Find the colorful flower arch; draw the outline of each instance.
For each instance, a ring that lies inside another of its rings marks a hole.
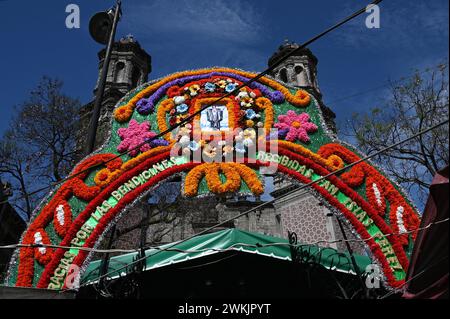
[[[21,239],[21,244],[50,244],[74,247],[70,250],[59,248],[21,248],[16,251],[8,272],[7,285],[56,289],[63,289],[70,265],[78,265],[83,271],[89,262],[89,253],[76,247],[96,247],[111,224],[143,195],[174,174],[182,174],[184,196],[199,196],[207,193],[219,196],[230,193],[246,192],[258,195],[264,191],[260,170],[276,163],[278,172],[304,184],[308,183],[359,160],[361,156],[358,152],[338,141],[328,132],[316,99],[307,91],[288,88],[268,77],[264,77],[204,110],[200,110],[223,95],[231,92],[256,74],[228,68],[212,68],[177,73],[149,83],[127,94],[118,104],[113,113],[110,139],[102,149],[81,161],[71,173],[75,176],[58,187],[38,207]],[[375,261],[381,265],[388,287],[398,287],[403,284],[409,261],[407,252],[416,235],[407,233],[419,226],[419,215],[398,186],[391,182],[379,169],[368,163],[364,162],[313,185],[312,190],[346,219],[361,239],[365,239]],[[159,139],[151,139],[171,126],[181,123],[192,114],[193,119]],[[126,155],[117,157],[122,151],[127,151]],[[280,129],[276,132],[271,131],[273,127]]]

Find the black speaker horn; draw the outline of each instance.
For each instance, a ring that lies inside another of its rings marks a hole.
[[[107,12],[99,12],[94,15],[90,20],[89,25],[89,31],[92,38],[97,42],[104,45],[108,43],[109,36],[111,31],[114,18],[114,13],[112,9]]]

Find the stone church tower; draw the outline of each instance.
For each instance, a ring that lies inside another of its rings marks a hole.
[[[151,57],[130,34],[113,44],[111,58],[105,85],[105,89],[101,109],[96,138],[96,147],[100,146],[105,140],[109,127],[113,109],[117,102],[128,92],[146,82],[151,71]],[[98,54],[99,62],[99,72],[97,81],[94,91],[94,97],[92,101],[81,108],[80,113],[80,129],[77,135],[77,148],[81,158],[85,156],[84,151],[86,139],[93,108],[99,80],[105,57],[106,50],[102,49]]]
[[[317,68],[318,60],[312,52],[308,48],[304,48],[288,58],[279,65],[276,66],[270,75],[276,79],[293,87],[305,89],[316,97],[323,114],[325,121],[332,132],[336,133],[336,126],[334,120],[336,116],[333,111],[322,103],[322,95],[320,91],[317,79]],[[299,47],[299,45],[286,40],[268,60],[268,66],[271,67],[281,58]]]

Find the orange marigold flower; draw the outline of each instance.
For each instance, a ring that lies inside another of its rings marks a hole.
[[[127,105],[125,105],[119,107],[114,110],[114,117],[116,120],[117,121],[121,123],[128,121],[132,115],[133,111],[131,107]]]
[[[294,98],[292,99],[292,103],[298,106],[305,107],[306,107],[310,104],[311,100],[311,98],[309,94],[304,90],[298,90],[295,94]]]

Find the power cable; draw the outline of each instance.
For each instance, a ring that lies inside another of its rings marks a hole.
[[[443,64],[439,64],[434,66],[426,68],[411,75],[407,76],[401,77],[393,81],[389,81],[385,83],[375,87],[369,88],[368,89],[363,91],[357,92],[353,94],[332,100],[332,102],[323,102],[327,105],[334,105],[343,101],[371,92],[376,91],[380,89],[388,86],[392,84],[397,84],[412,78],[418,74],[422,74],[428,72],[433,69],[437,69],[442,68]]]
[[[130,253],[139,252],[141,248],[133,249],[98,249],[86,247],[70,246],[65,246],[49,244],[12,244],[8,245],[0,246],[0,249],[31,248],[59,248],[67,250],[80,250],[97,253]],[[351,239],[323,240],[307,243],[303,243],[299,245],[316,246],[320,244],[331,244],[347,242],[365,242],[375,238],[383,237],[387,237],[395,235],[401,235],[410,234],[424,230],[441,223],[448,222],[450,218],[447,218],[439,221],[430,223],[426,226],[403,232],[391,233],[371,236],[365,239]],[[240,243],[236,243],[225,249],[208,248],[200,249],[192,249],[188,250],[177,248],[164,248],[160,246],[152,246],[144,248],[149,250],[153,249],[163,251],[174,251],[182,253],[196,253],[208,251],[216,251],[221,252],[233,249],[237,246],[256,248],[260,248],[274,246],[297,246],[288,243],[280,242],[275,242],[277,243],[250,245],[252,244]],[[175,242],[176,245],[182,242]]]
[[[378,298],[379,299],[385,299],[393,294],[403,291],[401,289],[407,284],[413,280],[423,275],[424,274],[433,267],[437,265],[441,262],[447,259],[448,259],[448,255],[447,255],[430,265],[429,265],[424,269],[406,281],[399,287]]]

